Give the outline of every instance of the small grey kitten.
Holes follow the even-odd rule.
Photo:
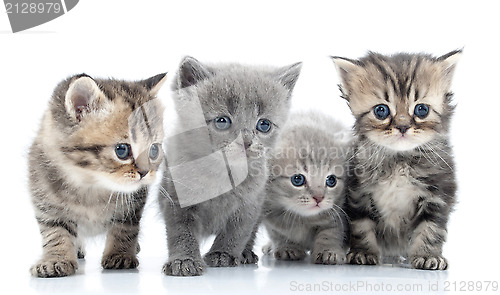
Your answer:
[[[351,248],[347,258],[351,264],[378,264],[384,257],[405,257],[414,269],[445,270],[448,264],[441,251],[447,235],[447,222],[455,202],[456,184],[452,149],[449,142],[449,127],[454,108],[451,102],[452,95],[450,88],[454,69],[462,51],[454,51],[437,58],[424,54],[407,54],[403,53],[387,56],[371,52],[359,60],[353,60],[337,57],[333,58],[341,77],[343,98],[347,100],[356,120],[354,126],[357,137],[354,154],[351,162],[347,211],[352,221]]]
[[[269,161],[270,174],[265,189],[265,202],[263,208],[263,222],[271,239],[271,243],[263,248],[264,253],[274,253],[275,258],[285,260],[300,260],[305,258],[307,251],[311,251],[311,259],[313,263],[324,264],[344,264],[348,247],[349,221],[343,209],[346,198],[346,183],[350,131],[340,124],[326,115],[312,112],[291,114],[289,120],[278,139],[273,155]]]
[[[166,190],[160,201],[166,225],[169,259],[163,268],[164,274],[178,276],[193,276],[203,274],[206,265],[213,267],[235,266],[241,263],[257,263],[258,257],[252,250],[254,244],[252,233],[257,223],[263,200],[261,193],[267,177],[266,168],[266,150],[271,149],[288,116],[291,94],[300,72],[301,63],[281,68],[261,68],[244,66],[237,64],[207,65],[187,56],[181,63],[173,89],[173,97],[178,115],[174,135],[166,139],[166,155],[167,169],[162,185]],[[209,252],[202,259],[200,251],[200,241],[211,235],[217,235]]]
[[[143,81],[129,82],[114,80],[94,79],[87,75],[81,74],[66,79],[57,86],[42,121],[41,128],[29,151],[29,185],[33,204],[43,243],[43,256],[31,269],[31,274],[40,277],[60,277],[74,274],[78,266],[77,258],[84,258],[83,242],[85,237],[107,232],[106,244],[101,263],[105,269],[135,268],[139,264],[137,259],[139,224],[149,185],[153,182],[163,159],[161,144],[163,137],[162,117],[163,107],[155,97],[167,74],[161,74]]]

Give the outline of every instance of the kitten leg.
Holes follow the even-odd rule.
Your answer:
[[[30,271],[32,275],[39,277],[61,277],[71,275],[75,273],[78,267],[75,243],[77,235],[75,223],[71,222],[44,220],[37,218],[43,242],[43,256],[36,264],[31,267]]]
[[[275,259],[282,260],[290,260],[294,261],[299,260],[303,260],[306,256],[306,252],[304,249],[304,247],[292,241],[288,238],[284,236],[277,231],[273,229],[268,228],[268,232],[271,239],[273,248],[267,249],[269,252],[274,254]]]
[[[347,263],[363,265],[375,265],[380,263],[380,252],[376,237],[375,222],[367,217],[363,219],[353,220],[351,223],[351,248],[349,253],[347,256]]]
[[[255,255],[252,250],[249,250],[247,243],[258,220],[258,216],[254,215],[251,209],[245,208],[245,210],[238,210],[237,213],[229,218],[225,227],[217,236],[209,252],[205,255],[204,259],[207,264],[212,267],[233,267],[240,264],[241,256],[245,249]],[[252,243],[249,244],[254,248],[253,247]],[[260,212],[256,210],[255,212]]]
[[[106,244],[102,259],[101,264],[104,269],[135,269],[139,264],[137,257],[137,250],[139,230],[139,220],[135,220],[134,222],[126,223],[115,223],[108,232],[106,240]]]
[[[251,234],[249,241],[248,241],[246,246],[242,253],[240,262],[243,264],[255,264],[258,262],[259,258],[257,254],[253,251],[253,248],[255,244],[256,235],[259,229],[260,223],[259,221],[254,227],[254,229]]]
[[[165,217],[169,258],[163,267],[163,271],[166,275],[175,276],[198,276],[203,274],[205,268],[205,264],[201,258],[200,247],[199,243],[194,233],[201,227],[198,221],[187,212],[187,209],[173,208],[165,212]]]
[[[313,263],[320,264],[344,264],[346,260],[346,254],[347,250],[344,246],[344,230],[340,228],[327,228],[329,229],[324,229],[318,232],[315,238],[313,248],[311,252],[311,258]]]
[[[410,249],[409,254],[410,262],[413,268],[428,270],[445,270],[448,265],[447,260],[442,255],[442,247],[446,238],[447,232],[444,225],[439,225],[431,221],[422,221],[415,229],[410,242]]]

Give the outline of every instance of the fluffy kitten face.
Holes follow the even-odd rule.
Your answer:
[[[359,135],[365,136],[373,142],[396,152],[412,150],[428,143],[448,131],[448,123],[453,110],[451,103],[450,85],[455,65],[462,51],[454,51],[438,58],[425,55],[399,54],[388,56],[370,52],[367,56],[356,61],[338,57],[333,58],[342,81],[341,89],[356,119],[355,128]]]
[[[178,94],[175,101],[181,124],[194,128],[207,127],[210,138],[211,150],[220,150],[237,141],[238,136],[242,138],[239,148],[245,150],[248,158],[260,159],[263,155],[265,149],[273,146],[277,131],[286,121],[290,102],[291,92],[299,76],[301,63],[278,69],[263,69],[231,64],[212,66],[203,64],[191,57],[186,57],[181,63],[177,80],[173,88]],[[201,119],[197,113],[204,114]]]
[[[45,143],[57,151],[56,157],[69,179],[79,185],[105,189],[117,192],[132,192],[153,182],[163,158],[161,143],[163,139],[162,117],[163,107],[155,96],[165,78],[165,73],[140,82],[128,82],[112,80],[99,80],[83,75],[73,77],[61,84],[55,92],[56,97],[50,110],[51,114],[44,119],[43,136]]]
[[[342,154],[346,151],[335,135],[312,126],[297,126],[297,124],[290,124],[284,130],[269,164],[270,176],[267,188],[267,194],[271,202],[277,202],[281,207],[303,216],[314,216],[342,205],[344,201],[344,189],[346,157]],[[299,123],[302,119],[294,117]]]

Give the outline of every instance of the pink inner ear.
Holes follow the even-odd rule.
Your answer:
[[[90,108],[88,104],[89,102],[89,100],[82,96],[78,96],[74,98],[73,103],[73,107],[75,111],[75,115],[77,120],[80,121],[84,113],[86,113],[90,112]]]

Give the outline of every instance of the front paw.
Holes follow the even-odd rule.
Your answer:
[[[345,252],[340,251],[324,250],[320,252],[314,252],[311,254],[312,262],[316,264],[322,264],[331,265],[340,264],[344,264],[346,260],[346,256]]]
[[[71,275],[75,274],[76,270],[78,267],[77,261],[67,260],[63,260],[50,259],[46,260],[41,260],[36,264],[31,267],[30,271],[32,275],[43,278],[58,277],[62,277]]]
[[[294,261],[298,260],[302,260],[306,257],[306,253],[304,250],[295,248],[283,248],[276,250],[274,253],[274,257],[279,260],[294,260]]]
[[[255,264],[258,262],[259,258],[253,251],[245,249],[242,253],[241,263],[244,264]]]
[[[172,261],[165,263],[162,270],[165,275],[174,276],[201,276],[204,272],[204,263],[200,260],[196,260],[188,258],[189,259],[176,259]]]
[[[448,265],[447,260],[443,257],[439,255],[435,255],[429,254],[431,255],[416,255],[411,258],[411,264],[413,268],[425,270],[443,270],[447,269]]]
[[[103,256],[101,264],[104,269],[133,269],[138,268],[139,262],[135,254],[121,253],[112,253],[107,255]]]
[[[352,251],[348,254],[346,259],[348,264],[367,265],[375,265],[379,264],[380,260],[380,259],[379,255],[361,250],[356,251],[355,249],[354,251]]]
[[[205,254],[204,259],[208,266],[213,267],[234,267],[238,265],[239,265],[239,259],[230,254],[226,252],[222,252],[214,251],[216,252],[212,252]]]

